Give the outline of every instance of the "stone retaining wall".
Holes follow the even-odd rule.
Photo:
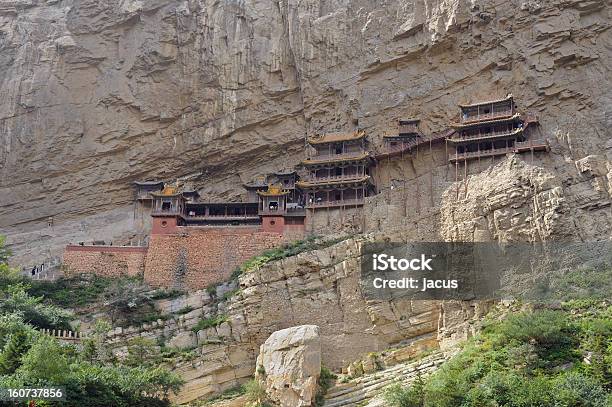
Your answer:
[[[144,273],[145,258],[147,251],[147,247],[117,246],[79,246],[71,245],[66,247],[63,258],[63,263],[66,274],[93,273],[97,275],[109,277],[114,277],[124,275],[133,276]]]
[[[248,259],[266,250],[280,245],[284,241],[283,234],[262,231],[257,227],[214,228],[207,227],[179,227],[176,235],[151,235],[146,261],[144,277],[147,282],[153,286],[159,286],[193,290],[201,289],[228,279],[235,268]]]

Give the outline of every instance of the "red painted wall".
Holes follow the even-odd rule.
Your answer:
[[[154,216],[152,222],[152,228],[151,233],[152,235],[157,234],[176,234],[178,225],[178,218],[170,216]]]

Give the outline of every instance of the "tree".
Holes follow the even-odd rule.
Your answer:
[[[7,375],[14,373],[21,364],[21,357],[27,352],[30,347],[29,338],[27,334],[24,330],[20,330],[13,333],[10,337],[4,349],[0,354],[0,374]]]
[[[128,344],[128,355],[124,362],[128,366],[145,366],[150,364],[152,357],[155,353],[155,342],[149,338],[139,337],[135,337],[130,340]]]

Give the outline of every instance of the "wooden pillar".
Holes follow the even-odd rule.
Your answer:
[[[465,169],[464,167],[465,174],[464,178],[465,192],[466,197],[467,195],[467,180],[468,172],[467,168],[468,164],[467,156],[466,155],[465,164]]]
[[[341,199],[340,214],[340,218],[341,224],[344,224],[343,216],[344,212],[344,198],[343,193],[344,189],[342,189],[340,190],[341,194]]]
[[[330,219],[329,215],[330,205],[329,194],[329,190],[326,191],[327,199],[326,211],[327,219],[327,224],[329,227],[330,223]]]
[[[456,193],[456,198],[458,199],[459,194],[458,177],[458,151],[456,146],[455,168],[455,175]]]

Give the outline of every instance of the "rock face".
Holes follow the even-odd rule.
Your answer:
[[[165,318],[139,327],[132,327],[110,334],[109,339],[117,352],[124,352],[131,338],[142,336],[184,348],[195,346],[196,359],[179,365],[174,368],[187,382],[174,402],[186,403],[200,397],[208,397],[245,382],[253,375],[261,345],[275,332],[298,326],[318,326],[317,333],[320,343],[322,364],[337,371],[371,352],[381,351],[401,342],[410,342],[414,337],[435,336],[440,315],[437,301],[380,300],[366,299],[360,288],[360,247],[365,238],[346,240],[329,247],[306,252],[267,264],[240,277],[240,289],[232,296],[224,295],[225,290],[218,290],[213,299],[205,289],[173,300],[158,300],[156,306]],[[200,320],[220,316],[221,324],[193,332]],[[179,312],[187,307],[194,309],[184,315]]]
[[[282,407],[309,407],[313,405],[317,389],[317,385],[321,369],[321,343],[318,326],[312,325],[303,325],[274,332],[261,346],[255,373],[256,379],[264,385],[269,398]]]
[[[0,0],[0,231],[8,235],[18,262],[28,264],[58,256],[65,243],[96,239],[127,241],[133,236],[135,227],[129,182],[135,179],[189,177],[208,200],[237,196],[241,182],[265,171],[296,163],[303,153],[304,136],[316,132],[364,128],[375,145],[397,117],[420,116],[425,131],[443,129],[455,117],[457,102],[513,93],[521,108],[538,113],[543,136],[563,141],[571,154],[554,156],[546,165],[551,170],[570,166],[589,155],[602,154],[609,131],[606,109],[610,104],[608,67],[611,59],[606,43],[610,25],[608,5],[604,0],[499,1],[491,0],[411,0],[407,1],[303,0],[223,2],[212,0],[97,1],[93,0]],[[426,176],[420,179],[420,188],[430,183]],[[54,216],[53,226],[47,226],[47,216]],[[418,193],[413,182],[409,194]]]

